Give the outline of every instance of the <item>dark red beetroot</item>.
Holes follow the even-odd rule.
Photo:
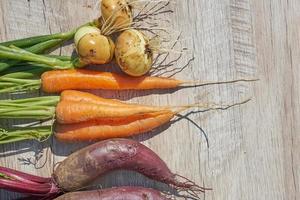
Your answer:
[[[112,139],[99,142],[78,151],[72,154],[61,163],[59,165],[54,172],[52,180],[29,175],[4,168],[0,168],[0,188],[11,190],[28,194],[35,196],[53,196],[62,192],[75,191],[87,186],[101,175],[114,170],[123,169],[135,171],[140,173],[150,178],[167,184],[174,187],[179,191],[186,191],[192,195],[196,195],[196,192],[204,192],[205,188],[198,186],[193,182],[179,175],[172,173],[165,163],[151,150],[145,146],[133,140],[125,139]]]
[[[199,191],[204,192],[205,189],[201,187],[181,176],[172,173],[165,163],[151,150],[142,144],[133,140],[125,139],[112,139],[99,142],[78,151],[72,154],[59,165],[56,169],[53,176],[57,184],[65,191],[74,191],[79,189],[95,180],[98,177],[113,170],[124,169],[138,172],[154,180],[168,184],[180,190],[195,191]],[[182,181],[178,180],[182,178]]]
[[[78,192],[74,192],[68,193],[55,199],[56,200],[110,200],[170,200],[172,199],[166,197],[159,192],[159,191],[153,189],[138,187],[118,187],[120,188],[115,188],[99,190],[90,191]]]

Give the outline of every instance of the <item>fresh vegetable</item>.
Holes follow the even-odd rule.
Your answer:
[[[55,136],[58,140],[66,142],[85,141],[89,141],[102,140],[106,139],[113,138],[127,137],[143,133],[150,131],[160,126],[169,122],[173,118],[175,114],[169,111],[170,112],[152,113],[154,114],[143,115],[133,118],[120,120],[117,124],[116,120],[106,121],[89,121],[80,123],[72,124],[56,124],[55,131]]]
[[[160,89],[167,89],[178,88],[182,86],[199,86],[215,84],[221,84],[239,82],[246,81],[256,81],[256,79],[239,79],[231,81],[210,82],[202,81],[204,82],[183,81],[170,78],[156,77],[147,76],[137,77],[131,77],[114,73],[93,71],[91,70],[77,69],[75,70],[63,70],[59,71],[55,70],[46,72],[41,76],[42,82],[42,91],[49,93],[54,93],[61,92],[65,90],[76,89],[94,89],[117,90],[137,90]]]
[[[103,64],[108,62],[112,60],[114,53],[114,44],[112,40],[108,37],[101,34],[99,29],[95,27],[89,26],[81,27],[75,36],[75,40],[79,58],[74,58],[73,60],[69,61],[60,60],[59,58],[51,57],[43,55],[38,55],[29,51],[31,49],[21,49],[17,47],[13,46],[8,47],[0,45],[0,59],[9,59],[7,64],[1,67],[0,69],[4,70],[11,66],[10,62],[17,63],[21,61],[33,62],[33,63],[46,65],[53,69],[66,69],[79,68],[89,64]]]
[[[121,90],[134,89],[132,90],[153,89],[176,88],[181,84],[181,82],[173,79],[162,78],[156,77],[144,77],[134,78],[126,76],[108,72],[101,72],[79,69],[81,70],[72,70],[54,71],[50,71],[43,74],[41,78],[42,80],[42,90],[48,93],[52,93],[59,92],[69,89],[100,89]]]
[[[166,107],[144,106],[140,105],[126,104],[124,102],[124,106],[111,106],[103,105],[99,103],[94,103],[82,101],[69,101],[64,99],[60,101],[58,96],[51,96],[47,97],[41,97],[31,98],[19,100],[0,100],[0,118],[10,118],[33,119],[38,119],[42,120],[51,119],[55,116],[58,122],[64,124],[68,124],[81,122],[95,120],[111,118],[115,119],[124,118],[146,114],[166,111],[169,109]],[[83,97],[91,95],[83,92],[78,92],[77,94]]]
[[[64,100],[68,101],[83,102],[97,104],[105,106],[128,106],[132,105],[133,106],[137,106],[137,104],[129,104],[125,102],[115,99],[108,99],[97,96],[89,93],[72,90],[67,90],[63,92],[62,92],[60,97],[61,101],[65,101]]]
[[[154,129],[170,121],[177,114],[191,108],[196,108],[206,110],[222,110],[245,103],[250,100],[239,103],[226,106],[222,106],[214,104],[198,104],[183,106],[149,106],[127,103],[116,100],[105,99],[88,93],[75,91],[66,91],[62,93],[61,98],[57,96],[31,98],[18,100],[0,100],[0,118],[10,118],[29,119],[44,120],[56,118],[55,135],[59,140],[71,142],[78,141],[82,141],[101,140],[109,138],[126,137],[146,132]],[[2,143],[7,143],[6,138],[3,138]]]
[[[228,83],[256,81],[258,79],[240,79],[228,81],[187,81],[178,80],[171,78],[145,76],[139,77],[131,77],[124,75],[113,73],[80,69],[62,70],[57,70],[47,71],[51,69],[47,65],[30,63],[31,68],[27,67],[26,70],[17,73],[13,72],[0,77],[0,93],[11,92],[13,93],[23,91],[42,88],[43,91],[49,93],[58,93],[67,90],[95,89],[114,90],[138,90],[161,89],[174,89],[184,87],[200,86],[218,84],[224,84]],[[14,77],[14,79],[7,79],[7,77]],[[8,85],[1,89],[1,85]],[[40,69],[35,69],[35,66],[39,66]],[[36,79],[34,78],[41,76],[41,79]]]
[[[120,22],[120,25],[123,24],[128,21],[132,22],[133,18],[132,16],[130,3],[124,0],[102,0],[101,3],[102,18],[109,23],[113,21],[114,22]],[[73,39],[74,36],[77,30],[83,26],[74,29],[70,31],[59,33],[44,35],[30,37],[19,39],[4,42],[0,42],[0,45],[5,46],[9,46],[13,45],[18,47],[23,48],[29,47],[40,43],[55,39],[60,39],[65,41],[68,40]],[[98,19],[96,19],[92,21],[83,25],[84,26],[96,26],[99,28],[103,27],[99,23]],[[128,18],[130,15],[130,19]]]
[[[204,191],[204,188],[196,185],[195,183],[183,181],[178,179],[180,177],[173,173],[172,173],[165,163],[151,150],[145,146],[133,140],[123,139],[113,139],[100,142],[97,143],[82,149],[72,154],[60,164],[55,170],[53,177],[56,183],[65,191],[73,191],[81,188],[91,183],[98,177],[113,170],[120,169],[132,170],[140,173],[150,178],[170,185],[178,188],[196,191]]]
[[[132,116],[141,115],[149,113],[152,113],[166,111],[169,109],[164,107],[140,106],[125,106],[119,107],[121,106],[115,107],[113,106],[109,107],[96,104],[82,102],[66,101],[61,101],[57,104],[56,111],[56,119],[59,123],[64,124],[68,124],[84,122],[94,120],[106,118],[124,118]]]
[[[153,62],[153,51],[151,48],[151,44],[149,38],[141,32],[132,28],[121,33],[116,42],[116,46],[115,53],[116,60],[121,69],[126,73],[132,76],[141,76],[149,72],[152,66]]]
[[[65,32],[46,35],[35,36],[3,42],[0,42],[0,45],[5,46],[9,46],[13,45],[18,47],[23,48],[29,47],[39,43],[45,42],[54,39],[60,39],[65,41],[68,40],[73,39],[74,35],[78,29],[84,26],[94,26],[103,29],[104,33],[108,29],[112,31],[111,29],[117,29],[121,30],[123,28],[128,28],[134,20],[132,12],[133,5],[138,1],[126,0],[101,0],[101,7],[102,17],[101,17],[72,30]],[[143,8],[144,12],[139,13],[143,19],[148,16],[152,16],[162,14],[170,11],[169,10],[165,11],[161,9],[165,8],[170,2],[162,0],[164,1],[155,1],[155,5],[147,3]],[[160,5],[161,3],[165,3],[164,5]],[[140,20],[139,16],[135,16]],[[149,9],[149,5],[151,8]]]
[[[132,6],[128,0],[102,0],[101,3],[101,13],[104,20],[107,25],[123,28],[127,28],[132,24],[133,20]]]
[[[30,119],[38,119],[42,120],[51,119],[55,116],[59,122],[65,124],[76,123],[107,118],[114,118],[116,119],[125,117],[136,116],[145,114],[167,112],[172,111],[176,111],[177,113],[190,108],[217,109],[224,109],[223,107],[215,104],[197,104],[178,106],[150,106],[134,104],[124,104],[124,106],[118,105],[107,106],[106,104],[102,104],[103,98],[99,98],[95,95],[91,98],[92,94],[81,92],[77,92],[77,94],[81,98],[85,98],[85,101],[68,100],[68,98],[60,99],[60,96],[48,96],[14,100],[0,100],[0,118],[4,118],[11,119],[9,118]],[[88,100],[92,98],[92,102]],[[76,93],[74,90],[72,94]],[[95,101],[99,101],[96,104]]]
[[[168,22],[168,20],[164,20],[166,13],[173,13],[173,10],[169,9],[168,6],[171,1],[167,0],[157,0],[153,1],[143,0],[101,0],[101,12],[102,16],[99,21],[101,32],[106,35],[111,35],[112,33],[119,32],[132,28],[135,28],[153,33],[158,30],[163,30],[157,26],[157,21],[163,21]],[[138,13],[133,13],[133,10],[138,10]],[[161,18],[157,16],[165,15]]]
[[[110,138],[123,137],[127,137],[132,135],[149,131],[171,120],[175,116],[169,110],[165,111],[163,110],[161,111],[137,115],[133,115],[126,117],[114,117],[99,118],[95,120],[90,120],[86,122],[69,124],[63,124],[57,123],[55,127],[55,134],[56,138],[62,141],[80,141],[101,140]],[[110,109],[126,108],[130,108],[134,109],[138,108],[145,111],[149,109],[148,107],[136,104],[129,104],[118,100],[102,98],[88,93],[76,91],[64,91],[61,95],[61,101],[69,101],[85,103],[104,106],[109,106]],[[158,109],[155,106],[154,109]]]
[[[35,196],[47,197],[48,198],[56,196],[62,192],[75,191],[87,186],[91,184],[94,180],[103,175],[112,171],[122,169],[135,171],[144,175],[149,178],[169,185],[179,191],[187,191],[187,192],[195,195],[199,192],[205,192],[207,189],[200,186],[186,178],[172,172],[164,162],[151,150],[145,146],[135,141],[126,139],[114,139],[102,141],[84,148],[70,155],[62,162],[58,164],[51,178],[44,178],[30,175],[3,167],[0,167],[0,188]]]
[[[172,107],[166,107],[168,109],[153,113],[148,113],[141,115],[135,115],[130,117],[124,118],[113,118],[101,119],[87,120],[83,122],[66,124],[68,123],[57,123],[55,127],[55,136],[58,140],[66,142],[83,141],[89,141],[102,140],[106,139],[113,138],[127,137],[143,133],[153,130],[169,122],[179,113],[183,111],[192,107],[200,107],[204,109],[211,110],[226,109],[232,106],[239,105],[247,102],[250,100],[246,100],[246,101],[236,104],[226,106],[222,107],[217,105],[211,105],[207,104],[186,106]]]
[[[86,26],[81,28],[76,32],[75,37],[75,43],[78,54],[82,63],[85,63],[86,65],[91,64],[104,64],[109,62],[113,59],[115,45],[109,36],[105,36],[101,34],[101,32],[98,28],[90,26]]]
[[[89,191],[75,192],[67,193],[55,199],[56,200],[110,200],[171,200],[171,198],[169,198],[165,195],[156,190],[148,188],[138,187],[117,187],[119,188],[114,188],[97,190]]]

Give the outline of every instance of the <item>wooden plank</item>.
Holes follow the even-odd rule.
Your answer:
[[[299,111],[299,95],[297,78],[299,78],[299,60],[299,43],[300,39],[299,30],[299,14],[300,6],[299,1],[254,1],[253,8],[255,19],[255,33],[257,52],[257,59],[259,72],[261,79],[260,84],[255,88],[256,104],[256,108],[248,114],[256,116],[248,125],[248,130],[246,135],[251,135],[252,140],[248,141],[248,149],[251,150],[253,158],[250,160],[251,166],[249,173],[252,177],[251,185],[256,184],[255,192],[259,194],[262,199],[298,199],[300,195],[299,190],[299,178],[300,174],[299,167]]]
[[[190,66],[175,76],[178,78],[196,80],[226,80],[243,77],[259,76],[261,82],[254,84],[241,84],[184,89],[168,93],[130,92],[98,92],[100,95],[128,100],[134,102],[162,105],[170,104],[175,105],[204,101],[225,102],[236,102],[253,95],[253,100],[249,104],[221,112],[198,113],[188,116],[208,134],[209,148],[201,131],[187,120],[181,120],[168,127],[134,138],[141,141],[160,155],[168,164],[172,170],[214,190],[205,194],[205,199],[298,199],[300,195],[299,188],[300,168],[299,105],[299,75],[300,51],[298,47],[300,40],[300,5],[298,0],[259,1],[239,0],[177,0],[170,7],[176,11],[171,17],[172,28],[178,32],[183,31],[182,35],[186,38],[182,43],[192,49],[196,58]],[[95,6],[98,0],[43,0],[1,0],[0,5],[0,39],[4,40],[68,30],[96,17],[99,13]],[[52,139],[41,146],[35,142],[25,142],[2,146],[0,150],[0,165],[43,176],[49,176],[53,170],[54,165],[70,153],[86,145],[82,144],[65,145]],[[162,189],[167,187],[133,173],[121,171],[107,175],[98,181],[103,187],[121,185],[141,185]],[[42,169],[36,169],[31,165],[23,165],[19,158],[32,158],[39,148],[45,151],[37,166],[44,164]],[[13,199],[20,195],[0,190],[0,199]],[[55,53],[70,54],[74,48],[70,45],[56,51]],[[191,56],[191,53],[178,62],[179,67],[184,65]],[[9,123],[1,120],[0,125]],[[23,149],[17,153],[13,151]],[[7,97],[2,95],[1,99]]]

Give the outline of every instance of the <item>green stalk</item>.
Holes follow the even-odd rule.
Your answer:
[[[26,92],[35,90],[39,90],[41,87],[41,80],[39,79],[15,79],[17,78],[12,79],[0,80],[0,85],[4,85],[0,87],[0,94],[3,93],[15,93]],[[21,83],[19,83],[25,80],[27,80],[27,82]]]
[[[32,119],[41,120],[52,119],[55,115],[55,109],[57,104],[59,100],[59,97],[55,96],[51,96],[47,97],[42,97],[30,98],[19,100],[0,100],[0,118],[5,119]]]
[[[32,52],[30,53],[40,54],[45,52],[46,51],[59,45],[63,42],[64,42],[64,40],[58,39],[53,39],[51,40],[50,40],[40,43],[34,45],[28,48],[23,48],[27,51]]]
[[[28,140],[36,140],[41,142],[47,140],[52,134],[52,126],[40,126],[38,127],[26,127],[18,128],[11,130],[5,131],[7,130],[1,129],[0,130],[0,144],[4,144],[21,141]]]
[[[14,105],[7,105],[7,103],[5,107],[0,106],[0,118],[3,119],[30,119],[43,120],[52,119],[55,115],[55,107],[47,106],[29,106],[31,107],[25,106],[21,107],[17,107]],[[3,106],[5,105],[4,103]]]
[[[65,41],[73,38],[77,30],[83,26],[96,26],[97,24],[97,20],[94,20],[94,21],[87,23],[73,30],[67,32],[51,34],[47,35],[36,36],[20,39],[4,42],[0,43],[0,45],[4,46],[8,46],[13,45],[18,47],[21,48],[32,46],[36,44],[44,42],[49,40],[56,39],[61,39]]]
[[[47,50],[56,46],[62,43],[64,41],[60,39],[54,39],[41,43],[37,44],[31,47],[24,49],[27,50],[29,52],[37,54],[43,53]],[[12,66],[16,65],[21,62],[18,60],[5,60],[0,62],[0,72],[7,69]],[[7,59],[6,57],[5,59]]]
[[[6,82],[8,83],[5,82],[0,84],[0,88],[12,87],[14,84],[12,83]]]
[[[67,40],[69,40],[73,38],[77,30],[83,26],[96,26],[98,25],[98,21],[97,19],[93,21],[83,25],[71,31],[63,33],[58,33],[49,35],[37,36],[26,38],[4,42],[0,43],[1,46],[8,46],[6,47],[13,45],[20,48],[24,48],[28,51],[35,54],[40,54],[47,50],[56,46]],[[6,60],[4,61],[0,61],[0,72],[20,62],[19,60]],[[75,63],[79,66],[78,67],[82,66],[82,63]],[[29,47],[27,48],[24,47]],[[6,59],[8,58],[3,58]]]
[[[18,93],[31,91],[35,90],[39,90],[41,86],[41,84],[39,80],[35,80],[31,83],[23,84],[9,84],[9,86],[5,88],[1,89],[0,90],[0,94],[3,93],[14,93],[18,92]]]
[[[50,40],[54,39],[69,40],[73,38],[75,33],[76,33],[77,29],[75,29],[73,30],[68,32],[52,34],[47,35],[37,36],[21,39],[14,40],[0,43],[0,45],[4,46],[8,46],[13,45],[22,48],[32,46],[36,44],[44,42]]]
[[[25,108],[0,108],[0,118],[3,119],[26,119],[45,120],[51,119],[54,117],[55,113],[55,107],[37,106],[33,107],[31,108],[33,109]]]
[[[52,58],[56,58],[63,61],[72,61],[72,57],[70,56],[55,55],[44,55],[44,56]]]
[[[1,77],[1,78],[0,80],[4,82],[13,82],[17,84],[27,84],[31,82],[33,80],[27,79],[12,78],[8,77]]]
[[[36,64],[32,65],[31,63],[26,63],[23,67],[19,66],[13,67],[1,72],[6,75],[4,75],[0,76],[0,94],[3,93],[10,93],[21,92],[40,89],[41,85],[41,81],[39,77],[40,77],[42,73],[51,69],[52,68],[47,68],[48,66],[40,64]]]
[[[43,72],[48,71],[52,69],[50,66],[43,64],[31,62],[21,62],[23,63],[19,63],[3,71],[0,71],[0,77],[1,75],[5,75],[12,76],[10,75],[17,72],[21,73],[25,72],[26,73],[31,72],[29,73],[33,73],[37,76],[35,77],[39,77]],[[55,58],[64,61],[71,61],[72,59],[72,58],[68,56],[50,55],[46,55],[44,56],[51,58]]]
[[[40,77],[40,75],[46,71],[51,70],[51,68],[49,68],[49,66],[41,64],[32,64],[28,63],[21,66],[13,67],[0,73],[0,81],[2,77],[17,78],[25,78],[29,79],[32,78],[36,78]]]
[[[47,96],[43,97],[27,98],[26,99],[8,100],[0,100],[1,105],[5,105],[5,103],[12,104],[16,106],[55,106],[59,102],[60,98],[59,96]]]
[[[72,62],[64,61],[62,61],[56,58],[53,58],[40,55],[34,54],[22,49],[15,49],[3,46],[0,45],[0,59],[2,58],[24,61],[35,62],[48,65],[54,69],[69,69],[74,68],[74,66]]]

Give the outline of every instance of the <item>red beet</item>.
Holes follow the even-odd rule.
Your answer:
[[[162,194],[158,191],[153,189],[138,187],[118,187],[120,188],[115,188],[99,190],[90,191],[78,192],[74,192],[68,193],[59,197],[54,200],[171,200],[171,199]]]
[[[97,178],[109,172],[120,169],[135,171],[140,173],[152,179],[169,185],[175,188],[179,191],[186,191],[192,195],[197,196],[196,192],[204,192],[205,188],[199,186],[187,179],[170,171],[166,164],[151,150],[145,146],[133,140],[125,139],[112,139],[103,141],[97,143],[82,149],[72,154],[62,162],[59,164],[51,178],[43,178],[29,175],[2,167],[0,169],[0,188],[6,189],[36,196],[52,197],[62,192],[75,191],[87,186]]]
[[[124,169],[138,172],[154,180],[165,183],[180,189],[184,189],[196,191],[204,191],[204,188],[198,186],[194,183],[182,177],[171,172],[165,163],[160,159],[158,155],[148,148],[140,143],[133,140],[125,139],[112,139],[99,142],[78,151],[72,154],[59,165],[56,169],[53,176],[57,184],[65,191],[72,191],[77,190],[90,183],[100,176],[113,170]],[[178,178],[183,179],[183,181],[178,180]]]

